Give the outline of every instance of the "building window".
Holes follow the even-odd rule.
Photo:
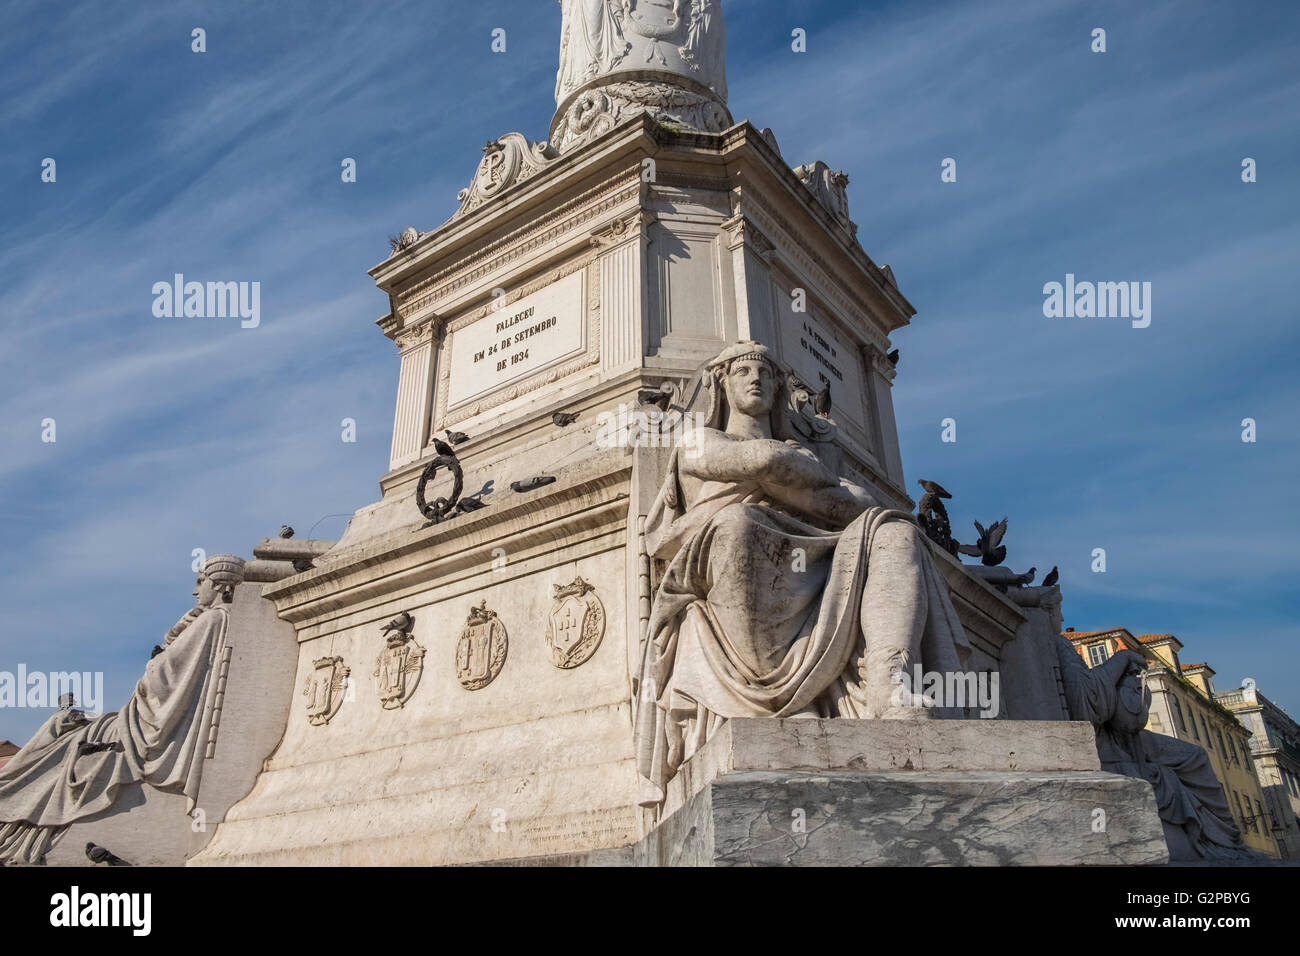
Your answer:
[[[1207,749],[1212,750],[1212,741],[1208,725],[1203,713],[1201,717],[1202,728]]]
[[[1088,647],[1089,661],[1090,667],[1095,667],[1105,662],[1110,656],[1107,646],[1105,642],[1099,642]]]
[[[1184,733],[1186,732],[1186,726],[1181,706],[1179,700],[1173,694],[1169,694],[1172,705],[1174,718],[1177,728]]]
[[[1258,832],[1262,833],[1264,828],[1265,820],[1263,812],[1263,808],[1259,800],[1255,799],[1256,813],[1255,827]]]
[[[1221,729],[1216,726],[1215,730],[1218,738],[1218,742],[1220,750],[1224,755],[1226,761],[1228,758],[1228,751],[1223,738]]]

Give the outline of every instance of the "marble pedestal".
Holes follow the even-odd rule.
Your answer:
[[[780,720],[732,720],[686,765],[673,783],[662,822],[634,847],[581,857],[516,861],[521,864],[682,866],[1011,865],[1156,865],[1168,860],[1152,789],[1144,782],[1100,771],[1091,726],[1080,722]]]

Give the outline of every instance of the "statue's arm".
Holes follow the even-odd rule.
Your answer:
[[[814,489],[798,488],[761,481],[760,486],[771,500],[784,506],[798,514],[802,514],[834,530],[842,529],[873,504],[865,502],[848,487],[843,485],[830,486]]]
[[[713,429],[696,429],[691,432],[680,459],[680,467],[686,473],[701,480],[733,482],[759,482],[802,489],[823,489],[839,485],[839,479],[824,466],[815,454],[798,445],[769,439],[737,439]]]

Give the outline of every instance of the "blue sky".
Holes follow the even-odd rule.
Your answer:
[[[1061,569],[1067,625],[1177,633],[1187,661],[1209,661],[1224,689],[1251,675],[1273,700],[1300,708],[1297,632],[1297,414],[1300,75],[1295,66],[1300,7],[1284,3],[1103,2],[837,3],[724,0],[732,113],[774,131],[792,164],[821,159],[850,173],[849,202],[867,253],[892,267],[919,315],[894,338],[903,353],[894,395],[908,481],[930,477],[950,488],[955,527],[1010,516],[1008,564]],[[348,514],[375,499],[387,463],[398,355],[373,325],[387,304],[366,274],[405,225],[429,230],[450,216],[488,138],[515,129],[543,139],[552,113],[559,5],[546,2],[52,4],[11,0],[0,45],[0,518],[0,669],[104,671],[108,708],[124,702],[160,635],[191,605],[191,549],[244,553],[287,521],[303,536],[338,537]],[[151,286],[174,275],[261,282],[261,327],[241,330],[235,320],[155,319]],[[1043,284],[1069,274],[1097,281],[1151,281],[1153,323],[1043,317]],[[0,735],[22,743],[49,711],[0,711]],[[341,158],[357,159],[358,182],[340,183]],[[1106,28],[1108,52],[1089,52],[1092,28]],[[1257,159],[1258,183],[1241,183],[1241,159]],[[190,52],[190,30],[207,29],[207,53]],[[507,53],[489,51],[492,28],[507,29]],[[957,443],[940,442],[942,418],[957,419]],[[957,183],[939,182],[944,157],[957,159]],[[1258,442],[1240,441],[1242,418],[1257,420]],[[57,160],[57,183],[39,181],[45,156]],[[790,51],[793,28],[808,31],[808,52]],[[1107,573],[1089,571],[1095,547],[1107,549]],[[342,418],[357,420],[357,442],[340,441]],[[40,441],[43,418],[57,420],[57,442]]]

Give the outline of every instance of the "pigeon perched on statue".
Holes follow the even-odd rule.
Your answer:
[[[117,856],[107,849],[92,842],[87,842],[85,849],[85,855],[94,865],[121,866],[132,866],[128,862]]]
[[[409,633],[413,630],[414,622],[412,615],[408,612],[403,612],[386,624],[382,629],[382,633],[387,634],[391,631],[396,631],[402,633]]]
[[[658,386],[639,389],[637,395],[638,405],[653,405],[657,407],[663,412],[667,412],[670,403],[675,390],[674,384],[670,381],[665,381]]]

